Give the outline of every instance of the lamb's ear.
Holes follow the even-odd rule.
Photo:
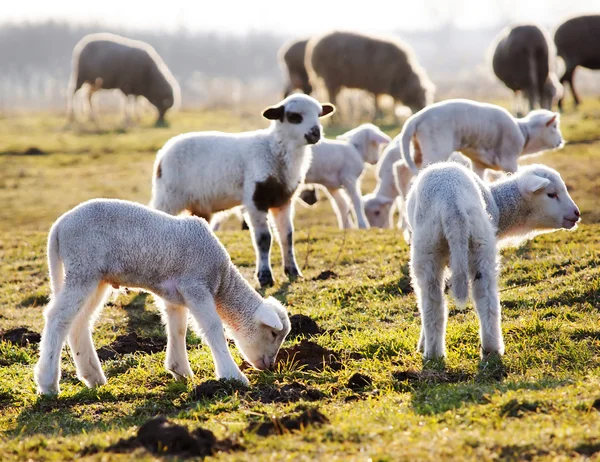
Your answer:
[[[534,194],[544,188],[550,184],[550,180],[533,174],[522,177],[520,184],[520,188],[521,192],[525,194],[530,195]]]
[[[558,114],[555,113],[546,123],[546,127],[550,126],[556,119]]]
[[[324,117],[330,115],[331,115],[336,111],[335,106],[329,103],[321,103],[322,109],[319,115],[319,117]]]
[[[273,120],[279,120],[281,123],[284,120],[285,108],[284,106],[272,106],[265,109],[262,114],[266,119]]]
[[[383,133],[374,133],[370,135],[370,141],[374,142],[378,144],[388,144],[391,142],[391,138]]]
[[[258,308],[256,313],[256,317],[258,321],[265,325],[277,330],[282,330],[283,326],[281,321],[277,313],[274,308],[273,308],[264,302]]]

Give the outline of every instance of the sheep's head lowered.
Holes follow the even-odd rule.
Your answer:
[[[285,307],[273,297],[269,297],[259,306],[251,320],[238,330],[229,332],[245,359],[257,369],[262,370],[271,368],[275,363],[276,357],[280,347],[290,330],[290,322]]]

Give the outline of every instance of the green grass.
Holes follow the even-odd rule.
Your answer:
[[[461,311],[451,305],[446,363],[423,363],[416,349],[420,321],[407,274],[408,248],[397,230],[339,231],[329,205],[323,201],[310,210],[298,206],[296,251],[305,278],[291,285],[284,279],[278,248],[273,249],[273,263],[277,284],[266,292],[285,302],[291,312],[312,316],[326,332],[312,340],[341,354],[343,368],[312,373],[288,364],[273,372],[247,371],[253,387],[298,382],[321,391],[325,398],[315,403],[331,423],[284,436],[259,437],[242,431],[249,422],[263,415],[284,415],[298,404],[264,404],[243,393],[197,401],[191,392],[196,384],[214,377],[210,352],[193,333],[188,334],[190,361],[197,377],[186,383],[175,382],[163,368],[164,353],[127,355],[102,362],[109,384],[94,390],[87,389],[75,376],[74,367],[66,349],[63,354],[62,394],[55,398],[39,398],[35,393],[31,368],[37,359],[37,347],[0,342],[0,452],[3,460],[66,460],[85,456],[90,460],[131,460],[132,454],[102,453],[102,449],[133,433],[147,419],[161,414],[190,428],[206,427],[220,437],[237,435],[247,449],[243,452],[217,455],[218,460],[572,460],[600,452],[600,412],[592,405],[600,395],[600,212],[597,202],[600,191],[600,128],[597,123],[600,104],[589,101],[576,113],[566,113],[562,120],[563,135],[572,142],[563,149],[531,160],[558,168],[583,213],[583,224],[574,232],[560,232],[540,237],[520,248],[504,251],[501,287],[506,354],[502,361],[480,362],[477,318],[471,306]],[[83,200],[103,196],[149,202],[152,166],[156,150],[172,135],[185,131],[211,129],[234,131],[263,126],[255,110],[236,113],[221,111],[176,114],[169,129],[152,129],[150,118],[124,132],[107,116],[97,132],[87,125],[65,130],[63,119],[51,113],[0,118],[0,330],[23,326],[40,333],[43,326],[42,310],[49,294],[45,249],[47,229],[59,215]],[[148,337],[165,337],[151,298],[132,293],[119,295],[105,306],[93,336],[97,348],[110,344],[119,335],[132,332]],[[237,231],[238,223],[231,222],[218,234],[246,278],[253,281],[254,256],[248,232]],[[373,385],[358,395],[344,385],[355,371],[373,378]],[[339,277],[323,281],[312,280],[326,268],[335,271]],[[132,456],[153,461],[153,455],[138,448]],[[375,181],[369,171],[362,189],[371,190]],[[31,146],[46,152],[41,155],[22,155]],[[344,131],[339,126],[325,129],[331,136]],[[396,135],[399,127],[389,126],[389,134]]]

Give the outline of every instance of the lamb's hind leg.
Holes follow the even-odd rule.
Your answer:
[[[188,317],[188,308],[184,306],[175,305],[165,301],[163,311],[166,318],[167,332],[167,350],[166,354],[165,367],[176,379],[180,380],[193,377],[193,373],[189,363],[186,347],[186,337]]]
[[[504,345],[501,327],[501,309],[498,294],[497,277],[496,247],[494,242],[473,241],[471,245],[470,260],[470,276],[472,280],[472,292],[474,304],[480,320],[480,333],[482,345],[482,356],[484,357],[492,353],[504,355]]]
[[[425,242],[416,235],[411,248],[411,271],[415,285],[415,290],[417,295],[422,325],[418,349],[423,351],[426,359],[445,357],[445,336],[447,317],[447,309],[443,294],[443,274],[447,258],[442,254],[433,250],[438,246]]]
[[[60,363],[61,351],[73,320],[98,288],[98,281],[84,283],[67,278],[66,283],[63,289],[47,307],[44,314],[46,320],[42,335],[40,346],[40,357],[34,371],[34,376],[39,392],[43,394],[59,394]]]
[[[294,211],[292,202],[288,203],[279,208],[273,208],[269,210],[271,214],[276,228],[278,241],[281,248],[282,258],[284,265],[284,271],[291,281],[303,276],[297,264],[294,249],[294,232],[293,219]]]
[[[69,332],[68,341],[76,368],[78,377],[89,387],[93,387],[103,385],[107,382],[101,367],[92,339],[92,328],[96,310],[102,307],[105,301],[109,291],[109,286],[104,283],[100,283],[91,297],[75,318]]]

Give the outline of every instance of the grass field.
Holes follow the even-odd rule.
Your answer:
[[[560,232],[540,237],[518,249],[503,251],[501,289],[506,354],[502,362],[480,363],[477,319],[470,304],[463,312],[451,306],[446,363],[424,364],[416,350],[420,322],[407,271],[408,249],[398,230],[338,230],[330,206],[324,202],[309,210],[298,206],[296,252],[305,278],[292,284],[285,281],[277,247],[273,252],[276,285],[265,293],[286,302],[291,314],[309,315],[323,331],[309,340],[336,353],[338,361],[310,371],[289,360],[270,373],[247,370],[253,389],[199,399],[194,387],[214,377],[210,352],[193,333],[188,333],[189,354],[195,378],[187,383],[175,382],[163,368],[164,348],[154,353],[119,354],[102,362],[109,384],[89,390],[77,379],[68,351],[63,351],[62,393],[53,399],[37,397],[31,370],[37,358],[37,345],[0,342],[0,455],[1,460],[132,460],[153,460],[156,456],[142,448],[122,453],[107,450],[119,440],[136,434],[140,425],[159,414],[191,429],[202,427],[213,431],[218,438],[235,438],[245,449],[214,456],[224,460],[567,460],[600,457],[600,137],[600,101],[589,98],[577,113],[566,113],[562,119],[563,134],[569,142],[563,150],[532,159],[559,169],[584,217],[576,232]],[[170,129],[152,129],[150,118],[124,132],[107,116],[98,130],[86,125],[65,130],[63,118],[50,114],[0,117],[0,332],[23,326],[40,333],[43,326],[42,310],[49,294],[45,249],[47,229],[59,215],[89,197],[112,197],[149,202],[152,165],[156,151],[170,136],[185,131],[211,129],[234,131],[264,126],[254,111],[183,113],[173,115]],[[93,334],[97,349],[113,345],[118,336],[135,332],[139,337],[163,341],[165,334],[151,297],[133,292],[121,294],[106,305]],[[286,434],[263,437],[246,429],[249,423],[294,413],[299,405],[318,408],[329,422]],[[245,276],[253,282],[254,257],[249,234],[231,222],[218,235]],[[273,404],[264,390],[279,392],[288,385],[303,391]],[[358,372],[372,379],[364,386],[349,387],[349,377]],[[315,279],[322,271],[331,270],[338,276],[327,280]],[[371,191],[375,182],[369,171],[362,190]],[[399,126],[384,126],[391,136],[398,133]],[[339,127],[327,127],[330,136],[344,131]],[[301,342],[292,338],[283,345],[287,348]]]

